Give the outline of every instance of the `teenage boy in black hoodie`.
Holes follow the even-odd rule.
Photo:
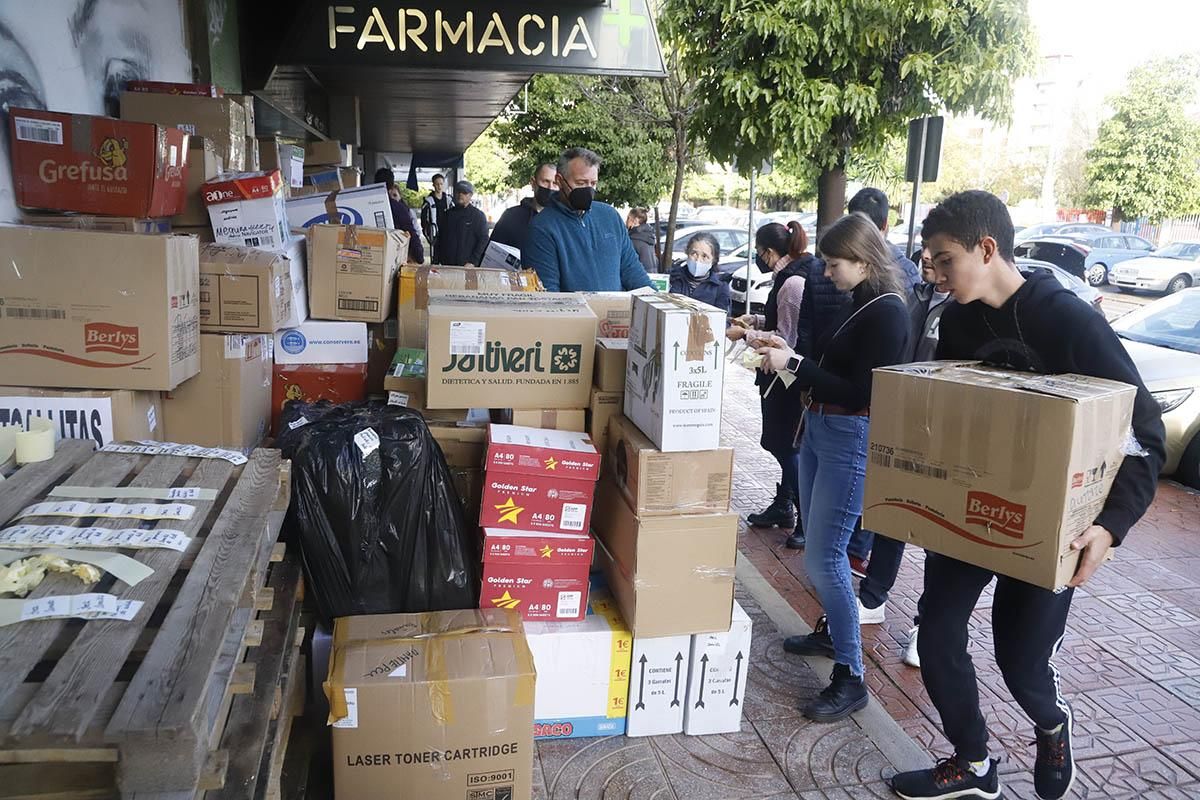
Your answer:
[[[1138,387],[1132,422],[1134,434],[1148,454],[1124,459],[1099,517],[1070,546],[1080,553],[1079,567],[1067,590],[1056,593],[933,553],[927,555],[919,647],[923,679],[956,754],[931,769],[896,775],[891,786],[902,798],[1000,797],[996,763],[988,757],[986,723],[980,711],[976,675],[967,651],[969,617],[983,589],[996,577],[992,616],[996,660],[1011,693],[1034,723],[1037,746],[1034,781],[1039,798],[1062,798],[1069,790],[1077,771],[1072,754],[1072,714],[1060,692],[1058,674],[1050,661],[1062,642],[1074,588],[1084,585],[1152,503],[1164,457],[1164,431],[1158,406],[1144,386],[1136,368],[1106,321],[1047,273],[1024,278],[1014,266],[1012,224],[1006,205],[988,192],[970,191],[950,196],[926,216],[922,231],[937,277],[937,286],[958,301],[945,309],[940,324],[939,359],[977,359],[1006,368],[1044,373],[1076,373],[1120,381]]]

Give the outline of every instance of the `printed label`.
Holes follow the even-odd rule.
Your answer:
[[[561,618],[573,618],[579,615],[582,593],[577,591],[564,591],[558,593],[556,617]]]
[[[486,341],[486,323],[481,322],[451,321],[449,331],[449,355],[470,355],[479,356],[483,355]]]
[[[157,425],[156,411],[154,406],[150,406],[147,410],[147,416],[148,430],[152,433],[156,431]]]
[[[583,531],[587,510],[587,504],[563,503],[559,527],[563,530]]]
[[[360,451],[364,459],[379,448],[380,441],[378,435],[372,428],[366,428],[355,435],[354,440]]]
[[[120,600],[113,595],[102,593],[85,593],[71,596],[51,596],[21,601],[7,601],[21,603],[20,621],[56,618],[77,617],[88,619],[117,619],[127,621],[133,619],[143,606],[143,601]]]
[[[100,452],[146,455],[174,455],[178,456],[227,460],[236,465],[242,465],[248,462],[247,457],[240,452],[218,448],[208,448],[195,445],[183,445],[174,443],[139,440],[137,444],[131,445],[110,443],[101,448]]]
[[[46,144],[63,145],[63,125],[60,121],[36,120],[28,118],[18,117],[14,119],[17,139],[21,141],[28,141]]]
[[[111,503],[63,502],[44,502],[31,505],[20,511],[14,518],[37,516],[99,517],[106,518],[129,518],[149,520],[187,520],[191,518],[195,510],[193,506],[180,503],[165,504],[147,503],[131,504]]]
[[[39,548],[58,548],[62,547],[83,548],[167,549],[184,552],[192,540],[181,531],[170,529],[114,529],[91,527],[80,528],[62,525],[41,525],[23,524],[0,530],[0,547]]]
[[[294,430],[298,428],[308,424],[310,422],[304,417],[302,416],[297,419],[288,425],[289,430]]]
[[[409,404],[409,395],[405,393],[393,391],[389,391],[388,396],[388,405],[392,405],[407,408]]]
[[[357,694],[357,688],[346,688],[343,690],[348,713],[347,716],[333,723],[333,727],[338,728],[342,728],[353,729],[358,727]]]

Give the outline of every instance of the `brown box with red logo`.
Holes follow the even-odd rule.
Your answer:
[[[8,268],[0,270],[0,372],[6,383],[30,386],[96,389],[170,390],[199,372],[199,246],[195,237],[0,225],[0,251]]]
[[[174,216],[185,209],[188,145],[188,135],[179,129],[146,123],[124,121],[104,117],[15,108],[9,111],[9,133],[13,188],[18,207],[138,218]]]
[[[494,424],[490,426],[480,521],[481,526],[547,532],[585,533],[589,530],[595,482],[599,475],[600,455],[585,433]]]
[[[1063,588],[1075,573],[1079,554],[1070,550],[1070,542],[1095,522],[1128,448],[1135,386],[1081,375],[1042,375],[993,369],[971,362],[931,362],[875,370],[872,395],[889,399],[872,407],[863,528],[1051,590]]]
[[[525,620],[559,621],[564,622],[583,620],[587,608],[589,572],[593,557],[594,541],[588,533],[547,533],[489,528],[483,529],[483,580],[480,601],[480,608],[500,608],[518,611]]]

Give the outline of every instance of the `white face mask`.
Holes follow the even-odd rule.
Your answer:
[[[687,258],[687,267],[690,274],[695,278],[699,278],[707,276],[711,269],[711,263],[700,262],[693,258]]]

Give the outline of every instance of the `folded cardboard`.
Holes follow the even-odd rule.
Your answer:
[[[606,467],[635,513],[641,517],[667,515],[727,513],[730,505],[733,457],[733,448],[683,453],[664,453],[655,448],[652,442],[627,418],[617,415],[609,423]]]
[[[509,418],[512,425],[534,428],[553,429],[571,432],[581,432],[586,430],[585,409],[519,409],[510,411]]]
[[[166,441],[239,450],[247,452],[260,443],[269,430],[272,402],[272,363],[270,353],[270,336],[259,334],[205,334],[200,335],[201,372],[163,397],[163,423]]]
[[[526,638],[537,670],[534,735],[538,739],[557,739],[622,735],[625,731],[632,639],[611,596],[602,590],[592,590],[586,618],[574,623],[525,621]]]
[[[325,691],[330,704],[335,795],[346,800],[394,800],[399,797],[528,800],[532,794],[535,669],[518,614],[501,610],[379,615],[336,619],[332,654]]]
[[[385,184],[372,184],[367,186],[337,191],[326,194],[322,192],[300,197],[295,196],[286,203],[287,218],[292,228],[306,228],[315,224],[361,225],[370,227],[390,229],[394,227],[389,196]]]
[[[282,179],[277,169],[269,172],[241,173],[221,176],[202,185],[202,191],[215,239],[219,243],[281,251],[287,248],[290,238],[288,220],[284,207]]]
[[[58,439],[76,439],[89,440],[100,446],[116,441],[133,441],[164,438],[161,427],[162,411],[159,392],[117,390],[113,391],[63,390],[0,386],[0,428],[13,427],[28,430],[29,419],[44,418],[53,422]]]
[[[585,429],[597,450],[607,457],[608,447],[608,432],[610,421],[614,416],[621,414],[624,392],[606,392],[593,388],[587,415],[587,425]]]
[[[125,92],[120,96],[121,120],[150,123],[177,128],[189,134],[212,140],[226,168],[238,172],[245,170],[245,142],[247,131],[245,108],[239,100],[232,97],[208,97],[177,94]]]
[[[624,391],[628,356],[628,338],[597,338],[594,373],[594,385],[602,391],[619,392]]]
[[[300,188],[303,184],[304,154],[304,147],[283,142],[277,136],[259,139],[260,165],[261,169],[267,171],[274,169],[280,170],[284,184],[292,188]]]
[[[309,142],[305,146],[305,157],[304,164],[308,166],[322,166],[327,165],[352,167],[352,146],[348,144],[343,144],[337,140],[322,140]]]
[[[889,402],[873,407],[864,506],[864,528],[1051,590],[1062,589],[1075,573],[1079,555],[1069,543],[1092,524],[1102,508],[1123,459],[1136,389],[1129,385],[1080,375],[1041,375],[988,369],[972,363],[938,362],[875,370],[873,393]]]
[[[597,484],[593,530],[603,547],[598,546],[596,558],[634,636],[650,637],[728,631],[732,606],[738,518],[736,513],[638,518],[607,476]]]
[[[632,316],[623,412],[664,452],[713,450],[720,446],[720,432],[724,358],[720,335],[726,320],[725,312],[681,295],[633,295]]]
[[[598,318],[598,337],[628,339],[632,315],[632,296],[642,294],[654,294],[653,289],[639,289],[632,292],[580,292]]]
[[[0,323],[0,373],[7,382],[44,387],[169,390],[198,372],[199,296],[198,242],[193,237],[172,235],[161,236],[0,225],[0,252],[10,267],[0,271],[0,300],[5,308]]]
[[[577,621],[583,619],[587,606],[589,573],[593,552],[593,538],[587,533],[555,533],[498,529],[485,526],[483,530],[483,573],[480,607],[516,610],[527,620]],[[483,504],[488,502],[485,486]]]
[[[503,294],[431,292],[428,313],[428,350],[429,364],[428,401],[431,408],[491,407],[499,396],[507,408],[581,408],[589,398],[594,357],[595,316],[578,296],[566,294],[528,293]]]
[[[218,178],[224,170],[224,164],[212,141],[198,136],[189,137],[187,179],[185,185],[186,198],[184,209],[171,220],[175,226],[210,226],[210,217],[203,196],[203,184]]]
[[[367,227],[320,224],[309,227],[309,294],[310,312],[315,318],[350,321],[383,322],[390,316],[396,273],[407,255],[408,235],[402,231]]]
[[[184,210],[188,136],[177,129],[94,116],[28,109],[10,108],[8,126],[13,188],[16,205],[25,208],[140,218],[170,217]]]
[[[286,325],[292,314],[292,301],[296,293],[291,280],[292,263],[285,254],[234,245],[204,244],[200,246],[200,323],[202,332],[247,332],[272,333]]]
[[[752,622],[738,602],[734,601],[730,631],[719,633],[700,634],[692,636],[687,701],[684,705],[683,733],[690,735],[701,735],[723,733],[735,733],[740,731],[746,683],[751,656]]]
[[[494,241],[490,241],[485,250],[480,266],[484,268],[509,270],[516,271],[522,268],[521,251],[517,248]]]
[[[287,402],[294,400],[310,403],[325,400],[335,404],[361,401],[366,398],[366,364],[279,364],[277,360],[273,370],[272,393],[272,413],[271,428],[274,434],[278,435],[280,415]],[[280,353],[277,347],[274,353]]]
[[[398,281],[397,305],[400,328],[400,346],[425,348],[427,340],[427,314],[430,292],[434,290],[444,290],[462,292],[530,292],[541,291],[541,284],[534,271],[513,272],[502,270],[460,267],[421,267],[408,265],[401,268]]]
[[[310,320],[296,327],[276,332],[274,341],[275,363],[285,365],[310,364],[366,364],[368,359],[368,337],[365,323],[345,322],[333,322]]]
[[[691,637],[686,635],[652,637],[640,636],[635,633],[631,657],[627,728],[627,736],[634,737],[676,734],[683,731],[691,642]]]
[[[164,234],[172,232],[172,218],[138,218],[66,213],[48,213],[26,212],[21,215],[21,224],[45,227],[148,234]]]

